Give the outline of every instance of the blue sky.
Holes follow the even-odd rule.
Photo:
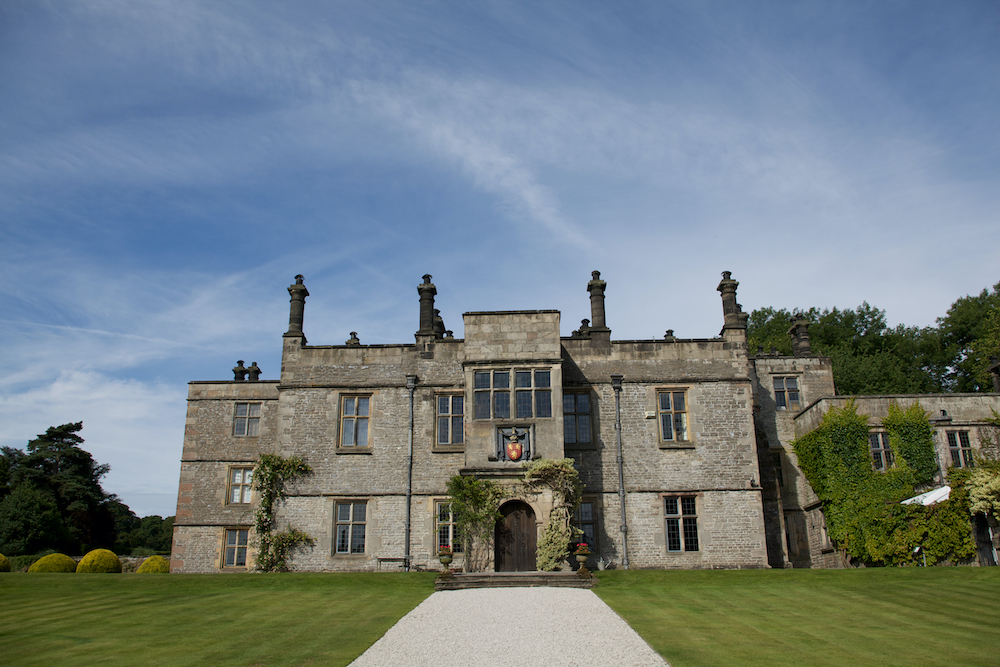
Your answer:
[[[21,447],[50,425],[83,420],[88,451],[113,467],[104,484],[140,514],[174,514],[188,380],[227,379],[236,359],[259,362],[265,379],[277,379],[290,283],[301,272],[310,291],[304,328],[311,344],[339,344],[356,330],[363,343],[411,342],[419,321],[416,286],[425,272],[433,274],[445,323],[460,337],[463,311],[558,308],[565,336],[590,314],[585,286],[595,268],[607,282],[608,323],[615,338],[712,337],[721,329],[720,271],[732,270],[744,308],[877,305],[893,324],[932,325],[956,298],[997,283],[1000,193],[1000,4],[994,2],[582,2],[227,2],[127,0],[5,1],[0,6],[0,337],[0,445]]]

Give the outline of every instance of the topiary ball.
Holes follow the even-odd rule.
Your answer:
[[[60,553],[54,553],[43,557],[32,564],[29,568],[28,572],[38,572],[42,573],[55,572],[66,572],[71,573],[77,571],[77,562],[70,557]]]
[[[0,572],[11,572],[11,564],[8,558],[2,554],[0,554]]]
[[[169,561],[162,556],[154,555],[144,560],[136,572],[142,574],[165,573],[169,573]]]
[[[95,549],[86,554],[77,567],[76,572],[81,573],[122,573],[122,568],[121,562],[116,554],[109,550],[105,549]]]

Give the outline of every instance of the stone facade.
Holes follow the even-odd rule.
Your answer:
[[[302,457],[314,472],[288,485],[277,515],[279,528],[294,526],[315,538],[315,545],[294,553],[289,567],[306,572],[398,568],[404,557],[416,568],[439,568],[437,546],[452,541],[445,484],[455,475],[475,475],[508,484],[534,540],[540,537],[554,504],[551,492],[529,493],[520,488],[524,462],[541,458],[573,460],[585,488],[580,526],[592,534],[591,569],[600,557],[620,568],[695,568],[836,567],[840,559],[825,537],[820,503],[797,468],[791,440],[818,424],[823,412],[843,399],[835,396],[830,359],[812,355],[804,322],[792,329],[795,357],[747,354],[746,315],[736,301],[736,283],[726,271],[717,289],[722,295],[723,329],[716,338],[613,341],[603,313],[606,284],[595,271],[588,285],[592,317],[569,336],[560,336],[560,313],[555,310],[464,313],[464,338],[453,337],[433,307],[437,291],[428,274],[419,286],[419,326],[413,344],[363,345],[354,332],[344,345],[309,345],[302,330],[307,292],[301,275],[288,289],[292,301],[279,381],[260,381],[239,362],[232,381],[190,382],[171,566],[173,572],[247,571],[253,561],[252,494],[245,476],[262,453]],[[945,409],[955,426],[973,419],[964,398],[918,397],[934,415]],[[873,397],[869,412],[876,418],[885,407]],[[498,542],[509,539],[498,525]]]

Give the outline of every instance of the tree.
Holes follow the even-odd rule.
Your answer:
[[[984,289],[979,295],[962,297],[954,302],[944,317],[938,319],[942,340],[950,362],[945,385],[950,391],[967,392],[992,391],[992,384],[985,369],[990,365],[990,356],[1000,354],[1000,314],[1000,283],[996,283],[991,290]]]
[[[6,474],[6,483],[9,493],[8,499],[18,493],[16,501],[20,507],[35,507],[37,511],[29,515],[48,525],[48,500],[54,504],[62,528],[58,531],[61,549],[83,552],[96,547],[111,547],[115,541],[115,518],[109,502],[117,502],[117,498],[104,493],[99,480],[110,470],[110,466],[98,464],[91,455],[79,446],[85,441],[77,434],[82,428],[82,422],[52,427],[28,443],[26,453],[6,447],[3,453],[4,466],[0,466],[0,475]],[[34,534],[54,534],[47,528],[40,527]]]
[[[811,323],[809,331],[813,353],[831,357],[837,393],[848,395],[873,394],[927,393],[942,391],[942,377],[947,365],[938,334],[935,329],[900,326],[889,328],[886,323],[885,312],[865,302],[855,309],[810,309],[801,315]],[[783,355],[793,354],[788,332],[797,316],[785,309],[777,310],[769,307],[753,311],[748,320],[748,343],[751,353],[769,353],[774,350]]]
[[[44,548],[48,547],[60,549],[65,547],[69,541],[59,512],[55,500],[50,493],[40,490],[29,484],[23,484],[18,486],[0,502],[0,553],[14,555],[35,553]]]

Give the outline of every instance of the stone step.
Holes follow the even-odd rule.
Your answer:
[[[438,578],[435,584],[435,590],[459,590],[475,588],[504,587],[558,587],[591,588],[596,580],[592,578],[582,579],[574,572],[510,572],[494,573],[486,572],[484,573],[457,573],[446,579]]]

